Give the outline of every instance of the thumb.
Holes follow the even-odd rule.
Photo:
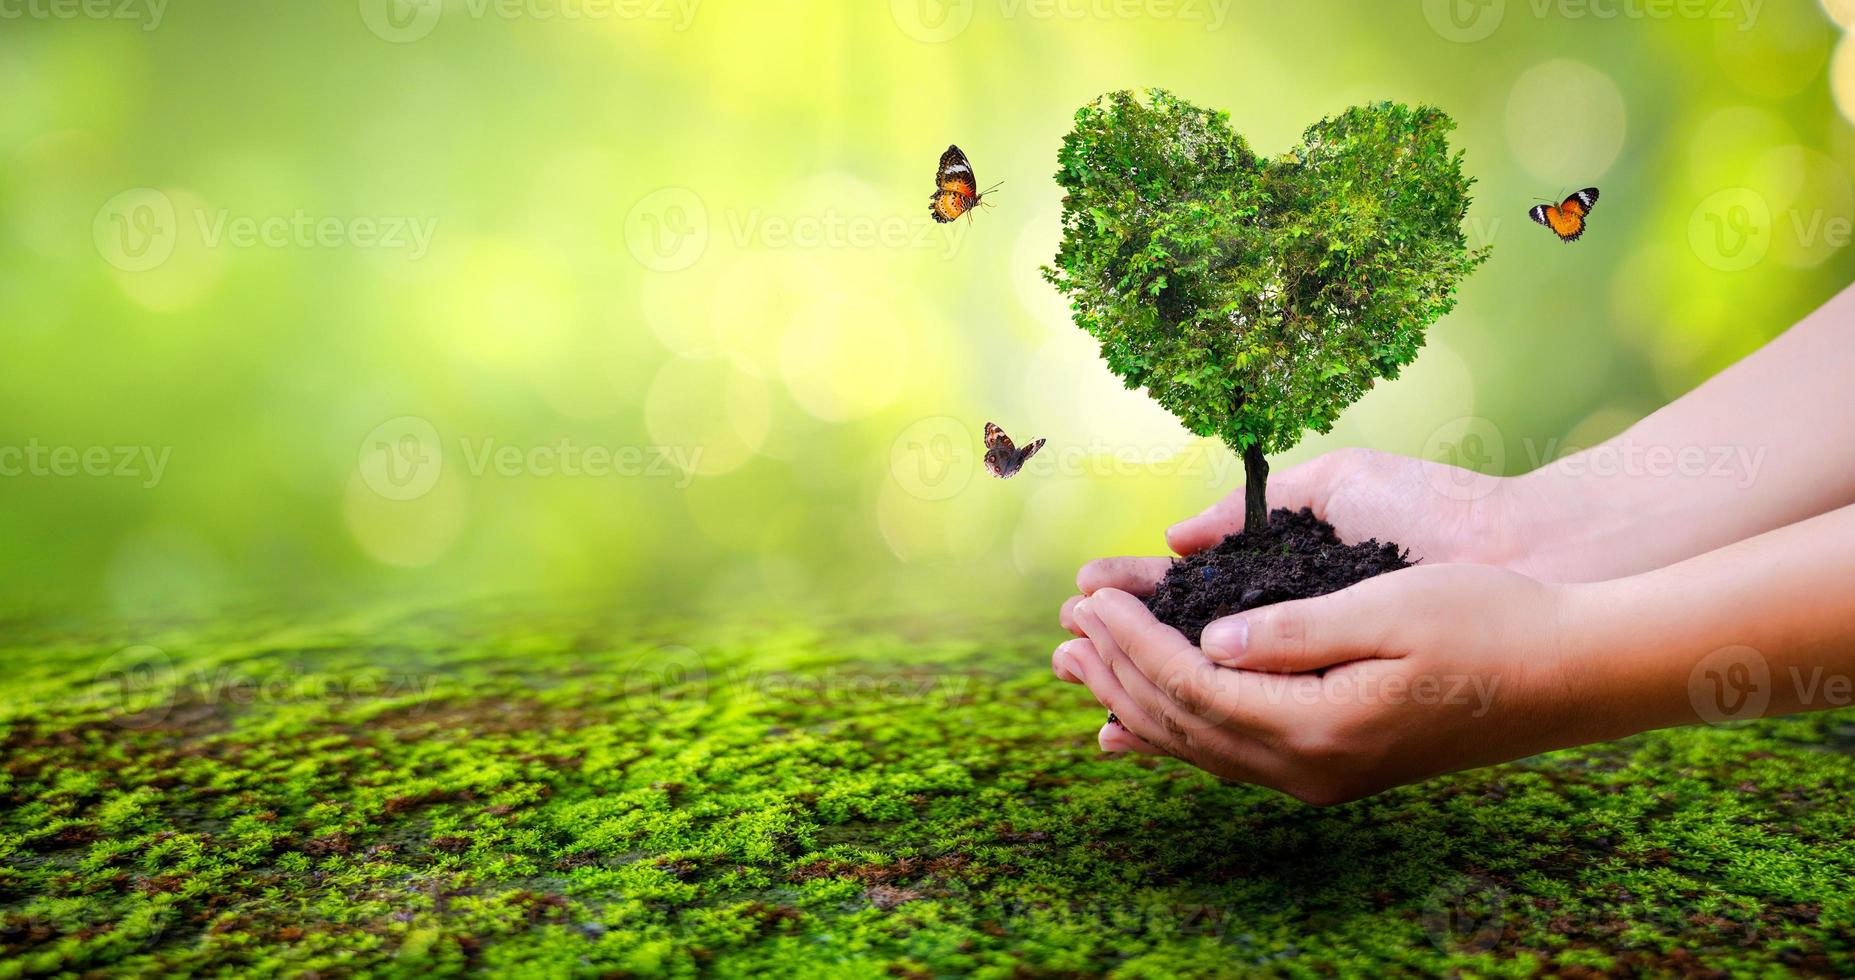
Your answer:
[[[1363,590],[1345,590],[1325,596],[1262,607],[1216,621],[1204,628],[1200,645],[1208,659],[1225,667],[1262,672],[1303,673],[1380,655],[1385,648],[1390,625],[1389,610],[1378,607]]]

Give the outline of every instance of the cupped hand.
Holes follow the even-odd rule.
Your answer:
[[[1269,508],[1309,509],[1333,525],[1343,541],[1356,542],[1374,538],[1407,547],[1417,560],[1432,563],[1461,562],[1500,565],[1556,581],[1558,576],[1532,559],[1533,528],[1556,517],[1559,506],[1538,489],[1538,483],[1491,476],[1458,467],[1364,449],[1345,448],[1271,475],[1268,485]],[[1244,516],[1244,491],[1240,488],[1205,511],[1168,529],[1168,546],[1185,556],[1213,546],[1241,528]]]
[[[1224,778],[1265,785],[1321,806],[1343,802],[1433,775],[1518,758],[1577,741],[1561,640],[1577,586],[1549,585],[1508,570],[1475,565],[1426,565],[1391,573],[1326,596],[1262,607],[1208,626],[1201,649],[1153,618],[1134,594],[1107,583],[1065,606],[1064,614],[1083,636],[1059,646],[1052,660],[1059,676],[1085,685],[1117,718],[1100,735],[1104,750],[1169,754]],[[1152,569],[1130,563],[1096,573],[1136,581]]]
[[[1344,449],[1274,474],[1269,481],[1270,508],[1306,509],[1334,525],[1342,540],[1352,543],[1374,538],[1404,546],[1420,563],[1473,563],[1507,567],[1545,581],[1580,581],[1592,578],[1591,570],[1562,559],[1567,549],[1540,547],[1541,538],[1569,525],[1568,508],[1543,481],[1494,477],[1452,466],[1362,449]],[[1170,558],[1115,557],[1089,562],[1078,574],[1079,595],[1070,597],[1062,607],[1060,621],[1072,634],[1082,635],[1071,614],[1075,605],[1098,588],[1113,587],[1142,596],[1150,594],[1169,568]],[[1245,495],[1240,488],[1203,512],[1168,529],[1167,544],[1181,556],[1214,546],[1242,527]]]

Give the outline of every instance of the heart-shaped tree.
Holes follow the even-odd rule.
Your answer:
[[[1471,183],[1446,138],[1454,123],[1440,110],[1385,103],[1352,109],[1307,129],[1302,146],[1276,159],[1259,160],[1229,125],[1229,118],[1154,89],[1144,101],[1127,91],[1112,93],[1081,109],[1060,153],[1058,180],[1066,190],[1061,251],[1044,276],[1070,298],[1077,323],[1099,340],[1108,365],[1131,387],[1143,387],[1197,435],[1217,435],[1244,460],[1247,481],[1245,532],[1266,530],[1267,454],[1289,450],[1309,428],[1327,433],[1343,409],[1415,358],[1430,324],[1453,307],[1456,286],[1487,254],[1468,249],[1461,227]]]

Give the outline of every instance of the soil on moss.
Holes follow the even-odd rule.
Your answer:
[[[1212,621],[1261,606],[1333,593],[1369,578],[1411,566],[1408,553],[1395,543],[1381,543],[1375,539],[1355,544],[1342,543],[1332,525],[1316,517],[1309,508],[1293,511],[1284,508],[1273,511],[1265,534],[1237,533],[1216,546],[1175,562],[1146,604],[1158,619],[1180,630],[1196,645],[1204,627]]]

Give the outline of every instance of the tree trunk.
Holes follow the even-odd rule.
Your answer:
[[[1246,477],[1246,500],[1244,532],[1248,534],[1261,534],[1267,531],[1268,515],[1266,491],[1269,468],[1260,443],[1254,443],[1243,451],[1243,459]]]

